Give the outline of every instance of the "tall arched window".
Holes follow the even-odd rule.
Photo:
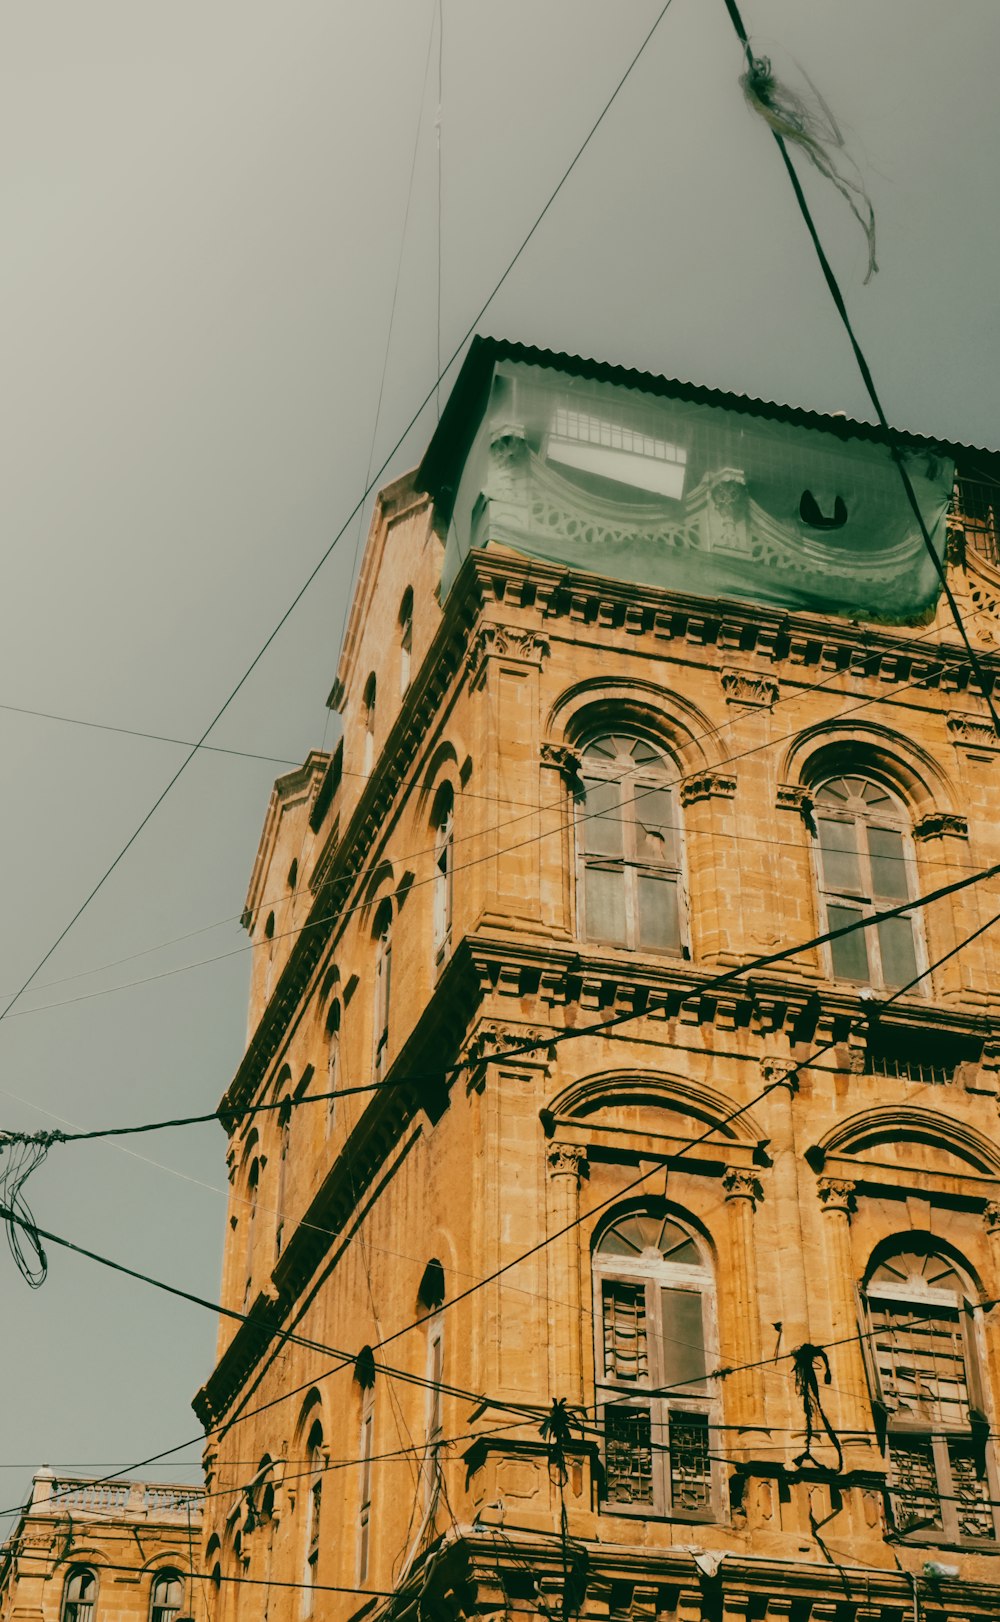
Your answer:
[[[432,820],[434,836],[434,876],[433,897],[434,919],[434,958],[436,964],[441,964],[451,947],[454,856],[454,793],[451,784],[444,784],[436,796]]]
[[[61,1614],[61,1622],[93,1622],[98,1589],[97,1574],[89,1567],[73,1567],[67,1575],[64,1586]]]
[[[413,628],[413,590],[408,587],[402,599],[399,615],[400,677],[400,697],[404,696],[410,684]]]
[[[912,859],[909,848],[909,817],[901,801],[882,784],[864,775],[851,775],[829,779],[814,791],[821,891],[828,929],[836,929],[908,900],[912,894]],[[902,914],[868,929],[859,929],[829,944],[833,976],[879,987],[898,988],[914,980],[918,972],[918,940],[915,919]]]
[[[178,1571],[169,1569],[158,1572],[152,1584],[150,1604],[150,1622],[172,1622],[179,1615],[183,1599],[184,1587],[183,1579]]]
[[[703,1520],[714,1518],[715,1485],[711,1457],[711,1421],[716,1399],[709,1352],[714,1336],[714,1292],[712,1272],[701,1241],[674,1216],[640,1210],[617,1218],[602,1232],[593,1257],[597,1399],[603,1438],[606,1505],[620,1512]]]
[[[329,1135],[335,1121],[336,1101],[335,1095],[338,1085],[340,1061],[341,1004],[339,998],[335,997],[331,1000],[327,1013],[325,1025],[327,1044],[327,1091],[331,1096],[327,1099],[326,1120],[326,1130]]]
[[[928,1247],[897,1250],[875,1266],[863,1293],[861,1336],[877,1425],[884,1437],[890,1472],[891,1503],[897,1531],[918,1540],[934,1542],[996,1541],[998,1533],[996,1468],[989,1440],[990,1426],[973,1286],[951,1259]]]
[[[373,1352],[371,1346],[364,1346],[355,1364],[355,1380],[361,1384],[361,1417],[359,1447],[360,1474],[359,1479],[358,1583],[362,1584],[367,1580],[371,1551],[372,1469],[375,1423],[375,1373]]]
[[[304,1581],[302,1596],[302,1616],[312,1615],[318,1577],[321,1540],[321,1522],[324,1455],[322,1427],[317,1420],[310,1430],[307,1443],[309,1486],[306,1498],[306,1523]]]
[[[374,763],[374,754],[377,688],[375,676],[372,672],[366,683],[363,700],[364,745],[363,770],[366,775],[371,773]]]
[[[290,1146],[292,1103],[286,1096],[278,1110],[279,1134],[278,1178],[277,1187],[277,1216],[275,1242],[276,1257],[280,1257],[285,1239],[288,1166]]]
[[[380,1079],[384,1073],[387,1062],[389,1036],[393,915],[391,901],[385,900],[380,905],[375,917],[374,932],[376,953],[375,958],[374,993],[374,1070],[376,1078]]]
[[[671,785],[677,776],[662,752],[643,739],[619,734],[596,738],[583,751],[580,773],[583,785],[577,819],[581,874],[579,903],[583,934],[589,939],[639,949],[679,952],[682,946],[681,844],[675,795]]]
[[[248,1176],[244,1210],[245,1234],[244,1257],[244,1276],[243,1311],[248,1311],[251,1302],[253,1281],[255,1237],[258,1204],[260,1173],[260,1160],[255,1156],[250,1166]]]

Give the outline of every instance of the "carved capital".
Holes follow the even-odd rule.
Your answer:
[[[798,1068],[794,1061],[787,1057],[765,1056],[760,1061],[761,1082],[767,1087],[781,1085],[793,1093],[798,1089]]]
[[[467,657],[467,670],[470,678],[475,677],[486,660],[491,657],[498,657],[539,666],[549,651],[549,641],[539,633],[533,630],[490,623],[481,626],[471,641]]]
[[[727,774],[706,770],[691,775],[682,782],[680,788],[680,798],[682,805],[686,806],[694,802],[710,798],[732,799],[736,789],[736,778]]]
[[[778,683],[775,677],[742,671],[734,668],[725,668],[721,674],[721,685],[729,703],[758,707],[772,707],[778,694]]]
[[[777,796],[776,803],[778,809],[785,809],[798,812],[804,820],[811,817],[813,809],[813,800],[809,790],[800,785],[786,784],[779,784],[777,788]]]
[[[917,840],[924,841],[948,834],[968,839],[968,820],[963,816],[954,812],[927,812],[913,825],[913,837]]]
[[[581,761],[579,752],[567,744],[542,741],[540,748],[540,761],[542,766],[556,770],[571,784],[579,781]]]
[[[982,1214],[984,1226],[989,1237],[1000,1236],[1000,1201],[990,1201],[985,1206]]]
[[[547,1167],[550,1177],[567,1176],[575,1177],[578,1183],[587,1167],[587,1150],[581,1145],[555,1141],[548,1146],[546,1152]]]
[[[552,1055],[551,1033],[540,1029],[527,1027],[511,1028],[495,1022],[489,1022],[479,1027],[463,1050],[461,1060],[468,1073],[468,1091],[481,1090],[485,1084],[487,1066],[492,1062],[508,1060],[512,1066],[523,1067],[526,1076],[533,1071],[541,1070],[547,1072]]]
[[[757,1202],[763,1198],[763,1190],[759,1179],[752,1171],[730,1167],[726,1170],[722,1178],[726,1201],[745,1199],[751,1201],[751,1206],[755,1209]]]
[[[950,712],[947,721],[947,728],[952,739],[957,745],[971,748],[1000,749],[1000,740],[990,719],[966,712]]]
[[[857,1183],[851,1180],[832,1177],[824,1177],[819,1180],[817,1187],[818,1197],[825,1212],[841,1212],[848,1216],[852,1208]]]

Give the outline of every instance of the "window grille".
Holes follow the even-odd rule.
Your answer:
[[[70,1571],[65,1581],[61,1618],[61,1622],[93,1622],[97,1593],[97,1577],[94,1571],[88,1568],[78,1567]]]
[[[168,1570],[159,1573],[154,1581],[151,1594],[150,1615],[150,1622],[173,1622],[180,1612],[183,1596],[183,1580],[177,1571]]]
[[[958,1079],[960,1067],[966,1063],[976,1064],[981,1056],[982,1043],[941,1031],[902,1029],[873,1022],[868,1036],[864,1062],[865,1074],[917,1084],[952,1085]]]
[[[910,899],[913,892],[912,859],[909,848],[909,819],[899,799],[880,784],[863,776],[845,776],[828,781],[816,790],[814,799],[821,888],[828,929],[835,930]],[[902,914],[828,943],[833,976],[877,987],[899,988],[915,979],[918,972],[918,934],[914,918]]]
[[[713,1282],[698,1241],[676,1219],[641,1211],[620,1218],[603,1232],[594,1256],[597,1393],[603,1442],[604,1506],[620,1513],[643,1513],[698,1520],[714,1519],[719,1489],[710,1449],[710,1431],[717,1400],[708,1353],[713,1324]]]
[[[901,1252],[882,1262],[866,1286],[861,1338],[873,1399],[884,1428],[893,1519],[899,1534],[926,1542],[996,1541],[995,1485],[975,1310],[968,1298],[968,1286],[951,1260],[930,1252]]]
[[[680,953],[682,949],[683,915],[680,830],[672,781],[677,776],[662,753],[643,739],[621,735],[597,738],[584,750],[581,766],[582,793],[578,798],[581,931],[588,939],[634,949]]]

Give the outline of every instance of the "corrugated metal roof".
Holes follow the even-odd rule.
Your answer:
[[[991,458],[998,454],[987,448],[955,443],[940,437],[892,429],[888,437],[878,424],[827,414],[643,372],[594,359],[545,350],[507,340],[476,336],[473,340],[435,432],[416,473],[416,485],[449,507],[458,469],[463,464],[487,402],[489,387],[497,363],[507,360],[632,389],[642,393],[730,410],[761,418],[834,434],[839,438],[938,450],[959,461],[971,454]]]

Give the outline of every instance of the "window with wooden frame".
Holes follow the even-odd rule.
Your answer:
[[[619,1513],[696,1520],[718,1519],[722,1483],[712,1458],[718,1399],[713,1377],[714,1280],[703,1242],[675,1216],[643,1210],[618,1217],[601,1234],[593,1256],[596,1388],[604,1472],[603,1508]]]
[[[373,672],[366,682],[363,697],[363,717],[364,737],[363,770],[366,775],[371,775],[374,764],[377,682]]]
[[[248,1311],[251,1304],[255,1253],[255,1236],[259,1197],[260,1172],[261,1166],[259,1158],[255,1155],[250,1165],[247,1180],[244,1214],[245,1229],[244,1242],[244,1272],[243,1311]]]
[[[374,1444],[375,1410],[375,1388],[373,1383],[363,1391],[362,1402],[359,1459],[360,1464],[359,1503],[358,1581],[361,1585],[367,1580],[371,1548],[372,1468]]]
[[[325,1121],[326,1131],[328,1135],[334,1124],[336,1108],[336,1092],[338,1085],[340,1052],[341,1004],[339,998],[333,997],[328,1007],[325,1024],[325,1029],[327,1044],[327,1081],[326,1090],[328,1094]]]
[[[427,1322],[427,1396],[426,1437],[423,1470],[423,1482],[424,1514],[430,1512],[440,1476],[440,1458],[443,1440],[442,1399],[444,1325],[442,1313],[438,1310]]]
[[[410,684],[411,678],[412,645],[413,637],[413,590],[408,587],[404,594],[399,612],[400,686],[400,698],[404,696]]]
[[[93,1622],[98,1589],[97,1574],[89,1567],[75,1567],[68,1573],[64,1586],[61,1613],[61,1622]]]
[[[184,1591],[184,1582],[179,1572],[171,1568],[157,1573],[151,1589],[150,1613],[150,1622],[174,1622],[180,1613]]]
[[[291,1098],[282,1098],[278,1112],[279,1138],[277,1191],[277,1215],[275,1237],[275,1248],[276,1258],[281,1256],[285,1237],[288,1165],[290,1146],[292,1105]]]
[[[820,890],[827,929],[835,930],[911,899],[915,890],[909,814],[898,797],[876,780],[857,774],[827,780],[813,792]],[[833,977],[882,988],[899,988],[913,981],[924,964],[917,918],[904,913],[868,929],[859,929],[828,944]]]
[[[380,905],[376,914],[373,932],[375,943],[374,989],[374,1047],[373,1066],[376,1079],[381,1079],[387,1066],[388,1058],[391,982],[393,911],[391,901],[385,900]]]
[[[998,1540],[996,1467],[989,1436],[988,1404],[973,1287],[952,1260],[932,1250],[901,1250],[880,1261],[860,1295],[861,1340],[877,1428],[884,1445],[889,1471],[890,1504],[896,1532],[914,1541],[981,1544]]]
[[[618,734],[596,738],[583,749],[580,771],[582,789],[577,798],[580,933],[586,938],[632,949],[679,953],[683,951],[682,847],[675,790],[676,770],[660,750],[641,737]]]
[[[450,782],[442,785],[435,799],[432,821],[434,841],[433,912],[433,930],[434,962],[437,967],[445,960],[451,946],[454,858],[454,793]]]

